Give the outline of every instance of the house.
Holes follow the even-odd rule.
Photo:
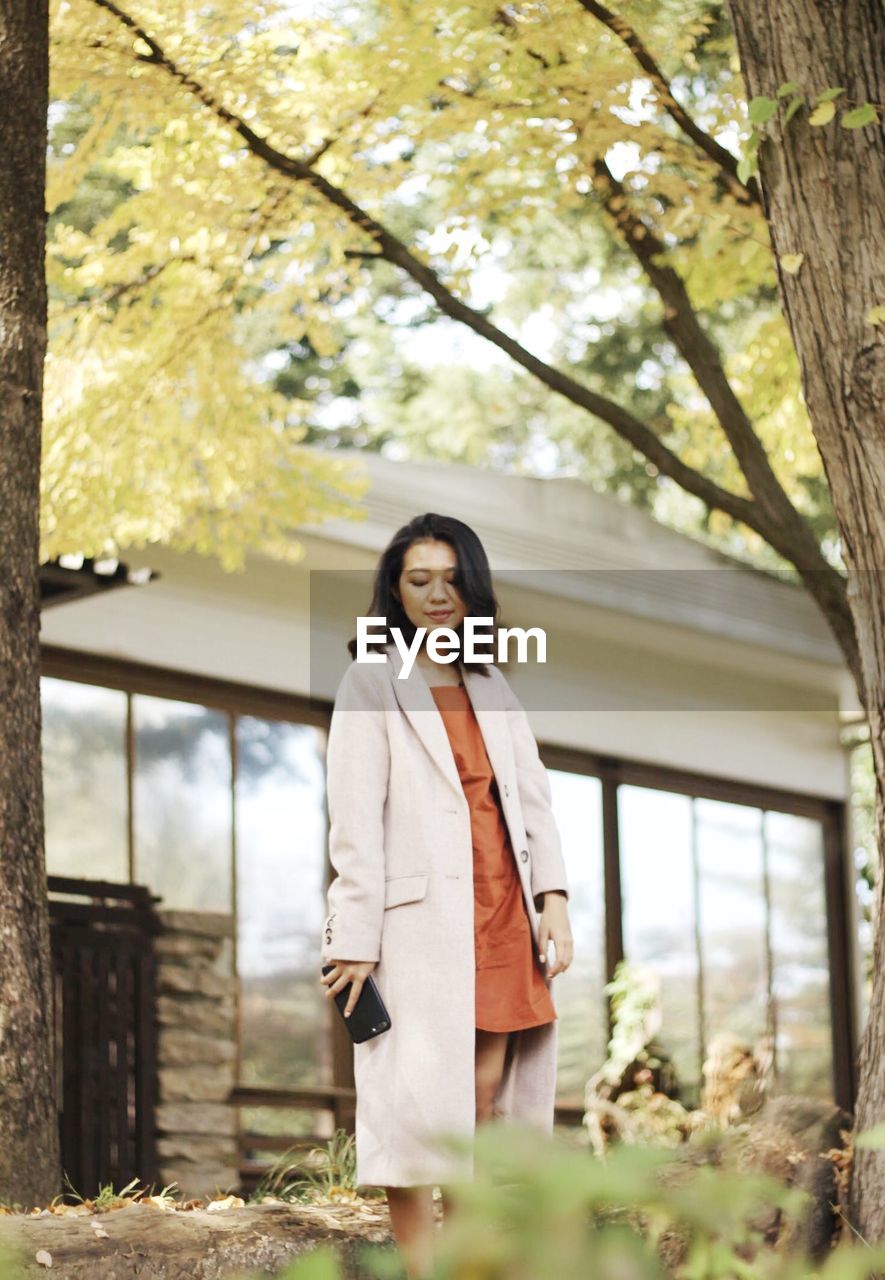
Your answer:
[[[200,1192],[209,1176],[252,1172],[269,1153],[346,1125],[352,1104],[350,1043],[319,985],[319,941],[328,875],[323,760],[329,714],[357,614],[366,612],[376,558],[395,530],[421,511],[452,513],[476,528],[489,554],[505,624],[544,627],[549,642],[546,668],[508,666],[508,677],[528,711],[548,769],[570,877],[575,961],[554,987],[560,1021],[558,1121],[580,1123],[584,1083],[604,1058],[609,1023],[603,987],[622,955],[646,963],[660,975],[663,1042],[686,1100],[697,1100],[708,1045],[721,1031],[771,1045],[778,1087],[852,1104],[860,1016],[842,720],[859,712],[840,652],[810,597],[784,577],[749,569],[576,480],[525,478],[451,464],[403,462],[352,451],[371,478],[364,521],[333,521],[302,532],[304,556],[297,564],[251,555],[244,573],[225,573],[214,560],[157,547],[125,554],[134,571],[154,569],[156,579],[137,589],[97,592],[46,611],[42,630],[47,859],[53,875],[148,886],[175,926],[161,953],[160,1132],[162,1173]]]

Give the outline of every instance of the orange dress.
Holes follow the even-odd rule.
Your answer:
[[[500,805],[497,784],[469,696],[463,683],[458,686],[431,686],[431,691],[446,728],[470,812],[473,848],[474,928],[476,967],[476,1028],[491,1031],[513,1031],[541,1025],[558,1018],[535,951],[530,922],[507,826]]]

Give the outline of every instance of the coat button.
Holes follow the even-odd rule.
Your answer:
[[[509,788],[507,784],[505,784],[504,787],[504,793],[505,797],[509,797]]]
[[[520,857],[523,862],[528,861],[529,857],[529,851],[524,849],[520,853]]]

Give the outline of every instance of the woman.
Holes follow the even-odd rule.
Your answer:
[[[338,875],[330,887],[321,960],[335,967],[321,979],[329,999],[352,983],[345,1014],[351,1011],[370,972],[392,1017],[390,1029],[355,1047],[357,1183],[386,1187],[392,1224],[409,1277],[426,1275],[432,1265],[433,1185],[441,1185],[446,1213],[453,1207],[445,1182],[473,1173],[471,1142],[477,1123],[510,1116],[552,1132],[558,1018],[550,991],[552,977],[568,968],[574,955],[567,910],[568,887],[547,777],[525,712],[496,666],[437,662],[426,652],[426,637],[407,679],[398,679],[404,660],[393,642],[377,650],[382,662],[353,662],[339,685],[328,740],[327,775],[331,861]],[[464,617],[499,618],[487,557],[474,530],[454,518],[427,513],[397,532],[378,563],[369,616],[384,618],[411,646],[418,628],[449,628],[460,636]],[[554,942],[555,962],[549,965],[548,943]]]

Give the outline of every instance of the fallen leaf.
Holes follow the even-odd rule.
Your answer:
[[[242,1198],[232,1195],[223,1199],[212,1201],[207,1205],[207,1211],[212,1212],[217,1212],[235,1208],[244,1207],[245,1202]]]
[[[35,1257],[36,1262],[40,1265],[49,1268],[53,1267],[53,1261],[52,1256],[47,1250],[41,1249],[36,1252]]]
[[[153,1195],[148,1198],[148,1202],[161,1211],[167,1212],[173,1209],[174,1205],[165,1197],[157,1195]]]
[[[105,1239],[109,1238],[109,1234],[100,1223],[93,1221],[91,1225],[96,1238],[100,1238]]]

